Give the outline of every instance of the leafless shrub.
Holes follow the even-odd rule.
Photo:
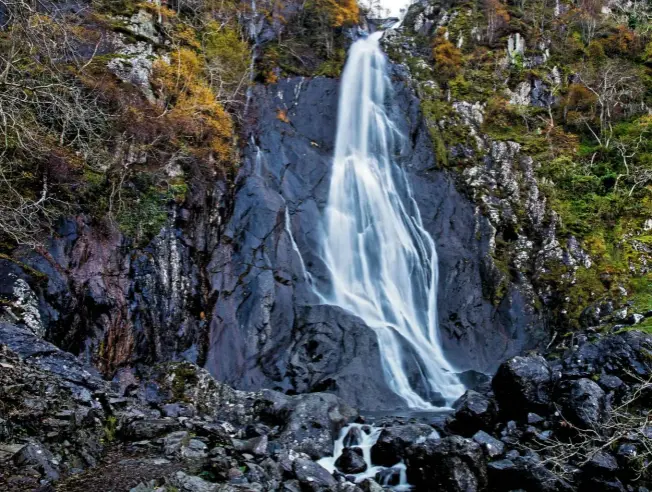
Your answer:
[[[90,62],[79,57],[79,44],[90,39],[81,39],[85,34],[82,28],[63,14],[51,13],[51,5],[36,2],[0,0],[0,6],[4,15],[2,29],[6,35],[0,49],[0,178],[0,232],[21,244],[39,244],[39,233],[68,207],[56,193],[57,184],[61,181],[61,169],[49,169],[48,164],[54,148],[66,154],[70,166],[84,162],[99,168],[107,161],[102,138],[109,116],[101,106],[98,95],[82,86],[71,74],[81,74]]]
[[[609,410],[607,417],[600,425],[586,429],[580,428],[564,418],[559,407],[557,410],[561,419],[561,425],[571,437],[567,439],[553,437],[544,441],[537,439],[531,444],[523,447],[538,452],[542,457],[541,464],[553,472],[559,478],[571,482],[574,474],[602,451],[609,452],[617,445],[624,442],[637,442],[638,454],[630,461],[630,468],[636,474],[635,481],[648,473],[647,467],[652,459],[652,440],[650,436],[650,427],[652,423],[652,410],[641,405],[641,398],[652,390],[652,378],[645,380],[631,374],[638,382],[634,391],[619,404]]]

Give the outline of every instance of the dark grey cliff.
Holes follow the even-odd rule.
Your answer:
[[[235,197],[235,210],[211,263],[212,283],[218,297],[212,319],[207,368],[219,378],[248,389],[267,386],[293,392],[332,390],[354,405],[369,409],[399,405],[384,383],[375,336],[361,321],[333,306],[319,305],[312,284],[328,279],[318,253],[322,212],[326,202],[336,126],[338,81],[323,78],[307,79],[298,78],[255,89],[254,125]],[[440,267],[439,308],[442,335],[448,355],[460,370],[493,371],[501,361],[536,344],[543,334],[542,321],[525,294],[514,284],[497,307],[486,296],[494,267],[489,251],[494,232],[485,217],[457,190],[451,177],[437,166],[428,136],[421,122],[418,101],[396,70],[395,94],[388,103],[401,133],[406,137],[398,162],[405,169],[426,227],[436,241]]]
[[[226,189],[222,183],[195,185],[185,206],[171,209],[169,224],[147,247],[133,250],[120,234],[87,225],[82,217],[65,222],[41,252],[25,251],[16,256],[26,271],[6,260],[2,272],[10,295],[19,300],[10,321],[29,313],[24,306],[30,303],[37,314],[33,330],[65,349],[84,357],[109,376],[125,377],[133,367],[158,361],[185,359],[204,365],[215,377],[242,389],[271,388],[290,393],[332,391],[354,406],[366,409],[391,409],[402,405],[385,384],[375,333],[359,319],[334,306],[321,305],[312,284],[327,281],[328,275],[319,257],[322,213],[326,203],[337,116],[338,80],[294,78],[267,86],[256,86],[253,92],[247,145],[234,189]],[[489,300],[499,281],[489,250],[495,233],[488,221],[457,188],[450,174],[437,165],[416,99],[402,70],[394,68],[395,91],[388,104],[400,132],[405,136],[403,147],[397,150],[399,164],[404,168],[425,225],[435,240],[439,257],[439,314],[443,343],[450,358],[460,371],[493,372],[501,361],[537,344],[544,334],[541,320],[527,294],[519,285],[509,284],[498,306]]]

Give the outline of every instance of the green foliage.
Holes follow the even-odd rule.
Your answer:
[[[149,187],[143,192],[129,192],[125,193],[126,202],[122,207],[116,218],[120,229],[126,236],[133,239],[137,244],[141,244],[145,243],[156,235],[166,224],[168,217],[168,212],[167,203],[174,197],[168,193],[162,193],[153,187]]]
[[[172,396],[174,401],[187,401],[186,389],[187,385],[195,385],[198,380],[196,370],[196,368],[190,364],[180,363],[173,369]]]
[[[462,70],[462,55],[460,51],[447,37],[447,30],[444,28],[440,28],[433,42],[433,47],[432,54],[435,65],[436,72],[441,81],[445,81],[449,80],[457,75]]]
[[[339,77],[341,75],[346,59],[346,52],[343,48],[339,48],[334,51],[333,56],[320,64],[316,70],[314,75],[319,76],[323,76],[335,78]]]
[[[111,442],[115,441],[116,436],[117,424],[117,418],[112,415],[106,418],[104,425],[104,437],[107,442]]]
[[[230,26],[221,26],[214,22],[210,22],[204,30],[203,41],[203,52],[207,62],[210,84],[218,98],[234,99],[239,94],[243,94],[247,87],[251,60],[251,50],[248,43],[243,39],[235,28]]]
[[[642,222],[652,215],[652,118],[644,114],[645,104],[652,104],[652,51],[651,30],[635,22],[624,23],[622,16],[587,11],[587,3],[574,4],[560,15],[554,13],[554,3],[540,3],[487,1],[480,3],[460,2],[447,11],[447,22],[431,35],[432,73],[417,59],[398,60],[407,64],[421,88],[421,106],[439,164],[462,170],[469,162],[483,158],[452,108],[455,100],[484,104],[484,120],[479,132],[494,140],[511,141],[520,144],[521,153],[533,157],[539,189],[559,218],[557,233],[562,245],[566,236],[574,235],[590,255],[593,266],[574,270],[562,265],[548,265],[550,272],[541,274],[541,282],[559,293],[560,316],[576,328],[578,315],[590,302],[607,296],[618,299],[621,293],[617,286],[624,286],[639,300],[652,298],[652,286],[646,281],[633,288],[652,256],[646,252],[652,236],[641,232]],[[514,91],[534,83],[551,92],[550,107],[543,99],[538,106],[512,104]],[[509,280],[512,252],[508,242],[503,243],[497,238],[494,262],[504,277]],[[527,45],[525,55],[515,54],[509,63],[505,63],[507,36],[516,32],[523,36]],[[521,228],[528,228],[523,211],[515,210]],[[500,284],[492,299],[498,303],[505,285]],[[461,144],[465,146],[466,152],[450,152]],[[422,88],[434,86],[435,80],[441,89],[428,91]],[[533,66],[534,55],[545,61]],[[547,39],[552,41],[545,49],[540,41]],[[500,187],[489,192],[499,195]]]
[[[208,0],[190,11],[181,5],[175,11],[155,3],[124,0],[103,0],[93,4],[91,12],[53,16],[46,10],[38,14],[25,3],[12,3],[6,13],[9,26],[0,40],[0,67],[5,85],[0,94],[0,138],[5,144],[0,157],[0,169],[4,178],[0,184],[0,243],[5,251],[19,244],[39,245],[49,234],[52,224],[62,215],[81,213],[104,225],[116,225],[139,244],[156,234],[167,218],[168,201],[184,201],[188,188],[181,178],[168,179],[162,168],[173,158],[181,164],[183,173],[196,179],[224,176],[237,163],[233,150],[236,135],[230,112],[238,108],[247,88],[251,57],[248,43],[240,37],[236,19],[240,7],[236,2]],[[113,61],[130,62],[130,56],[110,51],[111,42],[95,53],[98,47],[119,32],[127,44],[139,39],[150,43],[126,19],[135,12],[149,16],[162,44],[152,43],[155,52],[152,79],[154,98],[132,85],[120,82],[106,66]]]
[[[320,76],[336,77],[340,75],[344,64],[348,43],[343,30],[360,22],[360,10],[355,0],[308,0],[300,4],[299,9],[288,18],[284,18],[274,11],[269,14],[285,25],[283,37],[265,44],[262,55],[257,59],[257,80],[264,83],[275,83],[279,77],[292,76]]]

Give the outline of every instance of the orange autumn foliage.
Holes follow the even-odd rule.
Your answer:
[[[307,5],[308,9],[311,7],[326,18],[327,22],[330,26],[335,28],[358,23],[360,15],[359,7],[356,0],[314,0],[313,5]]]
[[[462,61],[462,56],[461,52],[451,41],[446,38],[446,28],[440,28],[434,40],[432,54],[437,71],[445,80],[449,80],[460,72]]]
[[[174,133],[179,145],[186,147],[195,154],[210,154],[219,161],[224,162],[230,158],[233,126],[231,119],[215,96],[204,76],[204,63],[194,51],[186,48],[181,48],[172,53],[170,61],[158,60],[154,67],[154,83],[166,104],[164,116],[170,125],[177,129]]]
[[[601,40],[605,53],[613,55],[629,55],[633,56],[642,49],[642,44],[638,35],[626,26],[621,25],[616,28],[616,31],[605,39]]]

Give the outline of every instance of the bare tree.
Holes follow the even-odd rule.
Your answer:
[[[597,142],[606,149],[610,147],[613,135],[613,123],[619,115],[626,114],[633,109],[645,93],[639,72],[635,67],[627,65],[621,60],[610,60],[598,67],[585,65],[578,74],[580,82],[595,96],[597,127],[592,123],[591,118],[585,118],[584,123]]]
[[[98,95],[74,82],[64,66],[74,66],[82,72],[90,62],[79,57],[77,30],[60,12],[49,16],[42,12],[50,7],[55,11],[54,6],[22,0],[14,1],[0,0],[4,17],[3,30],[8,34],[0,52],[0,175],[0,231],[20,243],[35,245],[39,242],[38,232],[68,207],[54,192],[56,177],[48,167],[48,162],[62,160],[52,154],[52,148],[58,148],[70,158],[100,166],[106,159],[102,153],[101,134],[109,117],[99,104]]]
[[[565,439],[554,437],[544,441],[536,440],[532,446],[523,445],[523,449],[532,449],[542,455],[541,466],[545,466],[561,479],[572,480],[575,471],[581,468],[594,458],[598,453],[609,450],[618,443],[635,441],[639,443],[638,455],[631,465],[640,478],[648,472],[647,464],[652,458],[652,439],[650,439],[649,429],[652,422],[652,414],[641,402],[652,388],[652,379],[644,380],[634,375],[630,375],[639,382],[633,392],[619,405],[609,410],[606,420],[598,425],[588,428],[581,428],[564,418],[559,407],[557,411],[561,418],[561,424],[572,437]]]

